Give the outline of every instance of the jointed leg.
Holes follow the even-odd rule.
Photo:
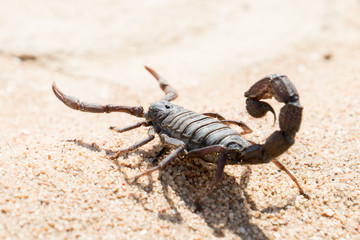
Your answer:
[[[93,103],[81,102],[78,98],[66,95],[61,91],[58,89],[54,82],[52,86],[53,91],[57,98],[61,101],[67,106],[75,110],[78,110],[86,112],[99,113],[121,112],[123,112],[139,117],[143,117],[144,115],[144,111],[142,107],[132,107],[107,104],[109,105],[102,105]]]
[[[206,147],[199,149],[193,150],[188,153],[188,157],[191,158],[200,158],[206,156],[204,155],[220,153],[219,160],[218,158],[218,163],[214,179],[212,181],[202,192],[196,199],[195,201],[195,205],[199,208],[199,203],[203,197],[207,195],[213,188],[216,184],[218,184],[222,177],[226,163],[227,157],[227,148],[221,145],[215,145],[213,146]]]
[[[115,159],[122,155],[134,150],[142,146],[151,141],[155,138],[155,131],[153,127],[150,127],[148,133],[149,136],[145,139],[141,141],[134,144],[128,148],[123,149],[119,150],[114,153],[108,153],[111,159]]]
[[[149,67],[145,66],[146,70],[150,72],[158,81],[162,90],[164,91],[166,95],[165,96],[162,100],[166,101],[170,101],[174,100],[177,96],[177,93],[175,89],[170,86],[166,80],[162,78],[159,74]]]
[[[163,142],[168,145],[176,146],[177,148],[169,155],[165,158],[155,167],[149,169],[139,174],[133,178],[132,183],[142,176],[152,173],[152,172],[162,168],[168,163],[172,160],[176,158],[179,154],[183,152],[186,148],[185,144],[181,141],[177,139],[173,138],[170,137],[165,134],[161,134],[160,136]]]
[[[284,165],[280,163],[277,159],[273,159],[272,162],[281,170],[285,171],[288,175],[295,183],[297,186],[299,190],[301,195],[303,195],[306,199],[310,199],[309,195],[306,194],[301,187],[297,180],[288,169],[286,169]]]
[[[223,123],[227,125],[233,124],[238,126],[242,128],[243,130],[244,131],[239,134],[243,135],[251,133],[252,131],[244,122],[235,120],[227,120],[221,115],[217,113],[209,112],[205,113],[203,113],[203,115],[219,119],[221,123]]]
[[[210,146],[198,149],[192,150],[188,153],[187,157],[190,158],[201,158],[205,156],[205,155],[219,153],[227,149],[224,146],[220,145],[212,145],[214,146]]]
[[[133,125],[128,126],[123,128],[118,128],[114,126],[112,126],[111,125],[110,130],[113,130],[119,133],[120,133],[131,130],[137,128],[141,126],[149,126],[148,122],[147,121],[143,121],[138,123],[137,123]]]
[[[180,146],[169,155],[165,158],[155,167],[149,169],[141,173],[134,177],[132,182],[134,182],[139,178],[142,176],[147,175],[153,172],[162,168],[169,162],[174,159],[183,151],[184,151],[185,147],[186,146]]]
[[[202,113],[203,115],[218,119],[219,120],[225,120],[225,118],[221,115],[217,113],[211,112],[205,112],[207,113]]]
[[[221,120],[221,122],[227,125],[233,124],[238,126],[242,128],[243,130],[244,131],[239,134],[242,135],[248,134],[252,132],[252,128],[251,130],[244,122],[235,120]]]
[[[215,186],[219,183],[222,177],[226,163],[226,158],[227,150],[225,149],[223,149],[220,154],[216,171],[215,176],[211,182],[202,192],[195,200],[195,204],[198,208],[199,207],[199,203],[203,197],[207,195],[213,188]]]
[[[162,147],[162,149],[158,152],[154,158],[153,157],[151,161],[153,164],[157,164],[160,157],[162,157],[164,153],[165,153],[167,149],[166,147]]]

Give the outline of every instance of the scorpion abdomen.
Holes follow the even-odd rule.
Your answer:
[[[251,144],[243,138],[239,133],[217,120],[217,119],[184,109],[180,107],[176,106],[176,111],[173,111],[162,121],[161,126],[162,131],[172,137],[181,140],[186,144],[188,151],[214,145],[226,145],[229,143],[235,143],[237,149],[241,151]]]

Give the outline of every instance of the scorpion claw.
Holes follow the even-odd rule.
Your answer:
[[[79,110],[84,112],[101,113],[122,112],[127,113],[133,115],[137,117],[144,117],[144,112],[143,107],[131,107],[127,106],[115,105],[110,104],[104,105],[93,103],[83,102],[78,99],[78,98],[64,94],[56,85],[53,81],[52,88],[52,89],[56,97],[67,106],[75,110]]]
[[[169,85],[169,83],[163,78],[154,70],[151,68],[147,66],[144,66],[147,71],[159,82],[160,86],[160,87],[165,93],[166,94],[162,100],[166,101],[170,101],[174,100],[177,96],[177,91]]]
[[[217,167],[214,178],[206,188],[195,197],[195,211],[202,211],[202,198],[208,194],[221,180],[226,164],[239,164],[243,165],[267,163],[273,161],[279,168],[287,173],[297,186],[301,195],[307,199],[311,199],[302,189],[294,176],[275,158],[285,152],[295,141],[295,136],[300,127],[303,109],[299,101],[299,96],[295,87],[285,75],[271,74],[255,83],[245,94],[247,109],[250,115],[257,118],[265,116],[270,111],[274,116],[274,125],[277,120],[274,109],[261,99],[273,98],[286,105],[281,108],[278,119],[280,130],[273,132],[262,145],[243,139],[240,135],[250,133],[251,129],[241,121],[228,120],[216,113],[199,114],[171,103],[177,96],[177,92],[168,82],[152,69],[146,66],[146,70],[158,81],[160,87],[165,94],[161,101],[152,104],[146,113],[142,107],[136,107],[109,104],[105,105],[80,101],[78,98],[66,95],[53,83],[52,88],[56,97],[67,106],[73,109],[86,112],[101,113],[121,112],[146,119],[144,121],[122,128],[110,127],[110,129],[120,133],[144,126],[148,127],[148,137],[127,147],[123,147],[116,151],[106,150],[106,156],[118,164],[116,159],[143,146],[153,140],[157,133],[160,137],[161,142],[165,146],[156,157],[156,159],[162,155],[167,148],[175,148],[172,152],[161,160],[157,165],[130,178],[126,176],[125,181],[129,184],[137,184],[138,179],[160,169],[178,157],[186,155],[190,158],[203,158],[207,161],[214,162],[214,158],[217,158]],[[229,124],[236,124],[243,129],[243,133],[238,133],[228,127]],[[86,144],[73,140],[84,146],[99,151],[100,147],[95,144]],[[211,119],[207,117],[217,118],[218,120]],[[149,181],[153,180],[149,176]]]

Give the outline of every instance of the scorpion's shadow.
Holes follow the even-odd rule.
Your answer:
[[[176,195],[180,197],[188,208],[196,211],[199,216],[203,218],[209,227],[213,229],[215,237],[224,237],[224,230],[228,229],[243,239],[268,239],[264,232],[257,226],[249,222],[250,218],[249,209],[256,210],[256,205],[246,193],[246,188],[249,176],[251,172],[250,168],[245,169],[238,183],[235,177],[227,174],[224,171],[222,182],[215,187],[215,189],[204,198],[201,205],[201,210],[197,210],[194,202],[199,193],[208,185],[214,175],[216,167],[209,167],[212,165],[204,164],[198,160],[185,158],[181,159],[178,158],[173,162],[167,165],[159,171],[159,180],[162,185],[165,197],[169,205],[171,210],[164,213],[159,213],[159,218],[175,223],[182,223],[183,219],[181,215],[169,194],[169,188],[173,189]],[[93,151],[99,152],[101,149],[94,143],[90,144],[77,140],[66,140]],[[151,192],[153,188],[150,176],[150,180],[148,185],[137,184],[138,187],[147,192]],[[289,204],[284,206],[266,209],[262,210],[262,212],[285,209]],[[137,149],[132,154],[147,155],[150,153]],[[117,160],[112,160],[117,166],[119,170],[127,177],[122,171],[122,167]],[[149,161],[149,159],[144,158],[144,161]],[[141,199],[137,201],[141,204]]]
[[[184,202],[186,207],[195,211],[198,215],[204,219],[208,226],[214,230],[213,234],[217,237],[224,237],[224,231],[226,228],[243,239],[268,239],[264,232],[257,226],[249,222],[251,218],[249,211],[251,209],[256,210],[256,205],[246,193],[245,189],[251,172],[250,168],[245,169],[241,177],[240,182],[237,182],[235,177],[224,173],[221,183],[217,185],[215,189],[204,198],[201,205],[201,210],[196,209],[195,200],[198,195],[209,183],[214,175],[216,167],[212,168],[198,159],[179,159],[179,158],[159,171],[159,180],[162,184],[164,195],[170,207],[170,211],[163,213],[159,213],[159,218],[175,223],[182,223],[183,219],[176,205],[173,201],[168,190],[171,188]],[[149,177],[150,181],[147,185],[137,184],[138,187],[147,192],[151,192],[153,188],[151,178]]]
[[[224,237],[224,230],[227,229],[244,239],[269,239],[260,228],[250,222],[249,208],[256,209],[254,202],[249,197],[244,190],[246,187],[251,170],[247,169],[243,173],[239,182],[237,182],[235,177],[224,173],[221,183],[216,186],[213,191],[203,198],[201,205],[201,209],[197,209],[194,202],[199,193],[209,184],[214,174],[216,168],[212,168],[203,164],[199,160],[191,159],[178,160],[175,164],[168,166],[159,172],[159,179],[163,185],[164,195],[175,215],[167,214],[159,214],[161,218],[170,220],[177,219],[182,219],[168,194],[167,188],[172,188],[176,194],[181,198],[190,209],[194,209],[198,215],[204,219],[208,226],[214,230],[213,234],[217,237]],[[180,172],[183,168],[187,169],[183,181],[178,181],[176,174],[169,174],[169,172],[176,173]],[[206,176],[194,176],[202,174]]]

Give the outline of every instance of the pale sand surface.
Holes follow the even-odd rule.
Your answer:
[[[282,0],[266,1],[189,1],[85,1],[3,0],[0,4],[0,239],[293,239],[360,239],[360,185],[359,147],[360,143],[360,1],[351,0],[289,1]],[[104,151],[98,151],[90,145],[94,143],[105,149],[115,149],[127,146],[146,137],[146,127],[120,134],[107,130],[109,126],[125,126],[139,121],[134,117],[120,113],[106,114],[91,114],[71,110],[56,99],[51,90],[53,80],[65,92],[91,102],[146,106],[164,96],[157,84],[143,68],[145,64],[154,68],[178,90],[179,96],[174,103],[199,112],[218,112],[230,119],[243,120],[255,131],[246,138],[256,142],[263,142],[278,126],[272,127],[272,117],[269,113],[264,119],[254,119],[246,113],[243,93],[255,82],[266,75],[275,72],[288,75],[299,91],[304,112],[301,128],[291,149],[278,158],[292,171],[311,198],[307,200],[301,196],[291,179],[272,164],[252,166],[250,170],[243,166],[227,166],[221,184],[203,200],[203,211],[195,212],[194,199],[213,177],[215,167],[198,160],[187,161],[178,159],[159,172],[138,180],[138,184],[130,185],[124,180],[153,166],[151,160],[161,148],[158,136],[154,141],[114,162],[107,158]],[[278,113],[281,103],[269,101]],[[73,144],[72,139],[82,140],[84,144]]]

